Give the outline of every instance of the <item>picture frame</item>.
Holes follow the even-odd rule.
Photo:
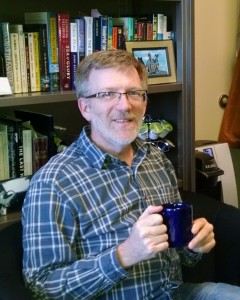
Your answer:
[[[126,50],[134,55],[134,57],[141,61],[146,67],[148,75],[148,84],[157,84],[172,83],[176,82],[176,70],[175,57],[173,45],[173,40],[157,40],[155,41],[126,41]]]

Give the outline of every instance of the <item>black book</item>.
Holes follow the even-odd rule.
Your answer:
[[[36,132],[37,132],[48,137],[48,159],[49,159],[54,155],[56,154],[56,150],[54,142],[54,119],[53,115],[36,112],[25,110],[15,110],[14,112],[16,117],[22,119],[23,122],[30,121],[31,124]]]
[[[0,123],[6,124],[8,128],[8,145],[9,167],[9,172],[10,178],[24,177],[24,172],[23,151],[22,129],[22,123],[21,119],[13,117],[6,115],[0,115]]]

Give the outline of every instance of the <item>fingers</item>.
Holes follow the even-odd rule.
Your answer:
[[[207,222],[207,220],[203,218],[198,218],[200,219],[195,220],[193,224],[192,231],[194,237],[190,243],[188,244],[189,249],[196,251],[194,252],[208,253],[215,245],[216,244],[214,236],[213,225]]]
[[[161,206],[155,206],[149,205],[139,218],[139,220],[140,220],[144,219],[153,214],[160,213],[163,209],[163,207]]]

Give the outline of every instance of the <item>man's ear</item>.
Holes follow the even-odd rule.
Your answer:
[[[91,104],[89,100],[90,99],[80,98],[78,100],[78,107],[83,117],[88,121],[90,121],[91,117],[89,116],[91,116],[90,111],[91,113]]]

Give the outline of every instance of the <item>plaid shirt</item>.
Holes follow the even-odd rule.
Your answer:
[[[182,280],[181,275],[180,260],[186,264],[193,264],[199,259],[199,255],[193,254],[185,248],[178,252],[174,249],[169,249],[161,253],[151,260],[141,262],[126,270],[121,267],[116,256],[117,245],[125,240],[129,235],[133,225],[149,204],[156,205],[172,201],[181,201],[178,191],[174,169],[165,155],[155,148],[138,139],[133,144],[135,155],[131,166],[97,148],[88,137],[90,128],[86,127],[82,132],[79,138],[64,151],[54,157],[39,171],[35,174],[32,180],[24,202],[22,219],[23,225],[23,245],[24,249],[23,268],[23,273],[28,286],[34,293],[38,299],[126,299],[158,299],[163,293],[167,293],[177,287]]]

